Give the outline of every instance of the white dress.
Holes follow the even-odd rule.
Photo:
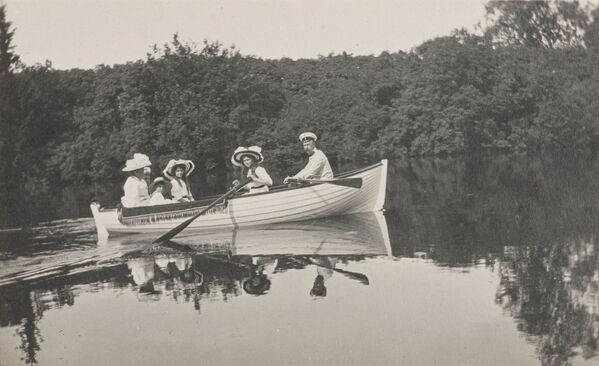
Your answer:
[[[173,197],[173,201],[177,202],[184,201],[189,201],[193,200],[193,198],[187,187],[186,182],[181,179],[174,178],[169,182],[172,184],[171,193]]]
[[[165,199],[161,192],[155,192],[151,194],[150,205],[160,205],[173,203],[175,202],[169,199]]]
[[[250,195],[251,194],[265,192],[269,192],[269,187],[274,183],[264,167],[258,166],[254,171],[255,176],[258,178],[244,186],[244,189],[249,190]],[[252,176],[251,170],[248,170],[247,176],[248,178]]]
[[[148,193],[148,187],[146,181],[133,176],[129,176],[126,181],[123,188],[124,192],[124,196],[121,198],[121,202],[124,207],[131,207],[146,206],[150,204],[150,197]]]

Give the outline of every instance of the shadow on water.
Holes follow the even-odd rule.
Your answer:
[[[299,288],[308,298],[325,298],[337,290],[329,279],[334,275],[358,286],[372,285],[373,281],[368,269],[373,272],[385,261],[400,267],[404,259],[415,258],[430,266],[467,271],[485,267],[498,278],[492,301],[517,322],[518,329],[534,347],[541,365],[565,365],[575,357],[596,361],[598,356],[599,326],[599,162],[594,159],[562,156],[542,159],[500,156],[469,161],[462,159],[428,159],[401,161],[390,166],[385,225],[372,216],[321,220],[305,223],[292,223],[261,229],[213,233],[198,238],[181,236],[172,246],[150,246],[151,238],[127,237],[114,240],[97,249],[90,220],[68,221],[34,228],[31,233],[17,233],[15,239],[0,240],[3,279],[18,276],[5,269],[32,265],[38,260],[70,253],[69,264],[91,257],[95,260],[43,277],[36,271],[22,275],[20,281],[9,281],[0,288],[0,327],[16,327],[24,362],[35,363],[43,338],[37,325],[48,309],[74,306],[77,296],[83,293],[108,289],[135,292],[138,301],[173,301],[188,304],[201,313],[202,305],[217,301],[227,302],[239,296],[261,297],[269,294],[276,281],[283,281],[279,275],[312,270],[309,288]]]

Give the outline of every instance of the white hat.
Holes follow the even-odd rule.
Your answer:
[[[163,173],[168,176],[175,176],[175,171],[177,166],[182,166],[184,169],[184,175],[188,177],[195,168],[195,164],[190,160],[186,160],[180,159],[177,160],[171,159],[164,170]]]
[[[264,160],[262,153],[261,155],[262,148],[258,146],[253,146],[246,148],[240,145],[235,151],[232,156],[231,161],[235,166],[243,166],[241,161],[244,155],[249,155],[255,158],[258,164]]]
[[[165,179],[161,177],[156,177],[150,185],[148,191],[152,194],[158,184],[162,184],[164,185],[164,189],[168,191],[171,189],[171,183]]]
[[[314,133],[310,132],[305,132],[301,134],[300,133],[299,140],[302,142],[304,142],[305,139],[312,139],[313,141],[317,141],[317,137]]]
[[[151,165],[150,159],[147,155],[138,153],[135,153],[133,159],[130,159],[126,161],[126,167],[122,169],[122,171],[129,172],[129,171],[133,171],[147,167]]]

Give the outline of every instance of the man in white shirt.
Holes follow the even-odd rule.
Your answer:
[[[289,178],[302,179],[333,179],[334,176],[327,157],[321,150],[317,149],[315,143],[317,140],[317,136],[311,132],[304,132],[299,137],[300,141],[302,142],[304,151],[309,155],[309,162],[302,170],[293,176],[285,178],[284,183],[287,183]]]

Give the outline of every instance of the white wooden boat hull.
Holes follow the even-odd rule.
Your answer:
[[[332,184],[316,184],[299,188],[276,190],[265,193],[239,196],[229,199],[225,208],[219,212],[202,215],[192,222],[185,230],[187,232],[225,229],[313,219],[323,217],[365,212],[374,212],[383,210],[385,198],[387,171],[387,160],[382,160],[379,164],[360,170],[353,174],[342,176],[348,178],[362,178],[362,187],[358,189]],[[151,223],[125,225],[119,221],[117,209],[101,209],[98,203],[92,203],[91,208],[100,238],[110,235],[140,233],[165,233],[185,221],[187,217]]]

